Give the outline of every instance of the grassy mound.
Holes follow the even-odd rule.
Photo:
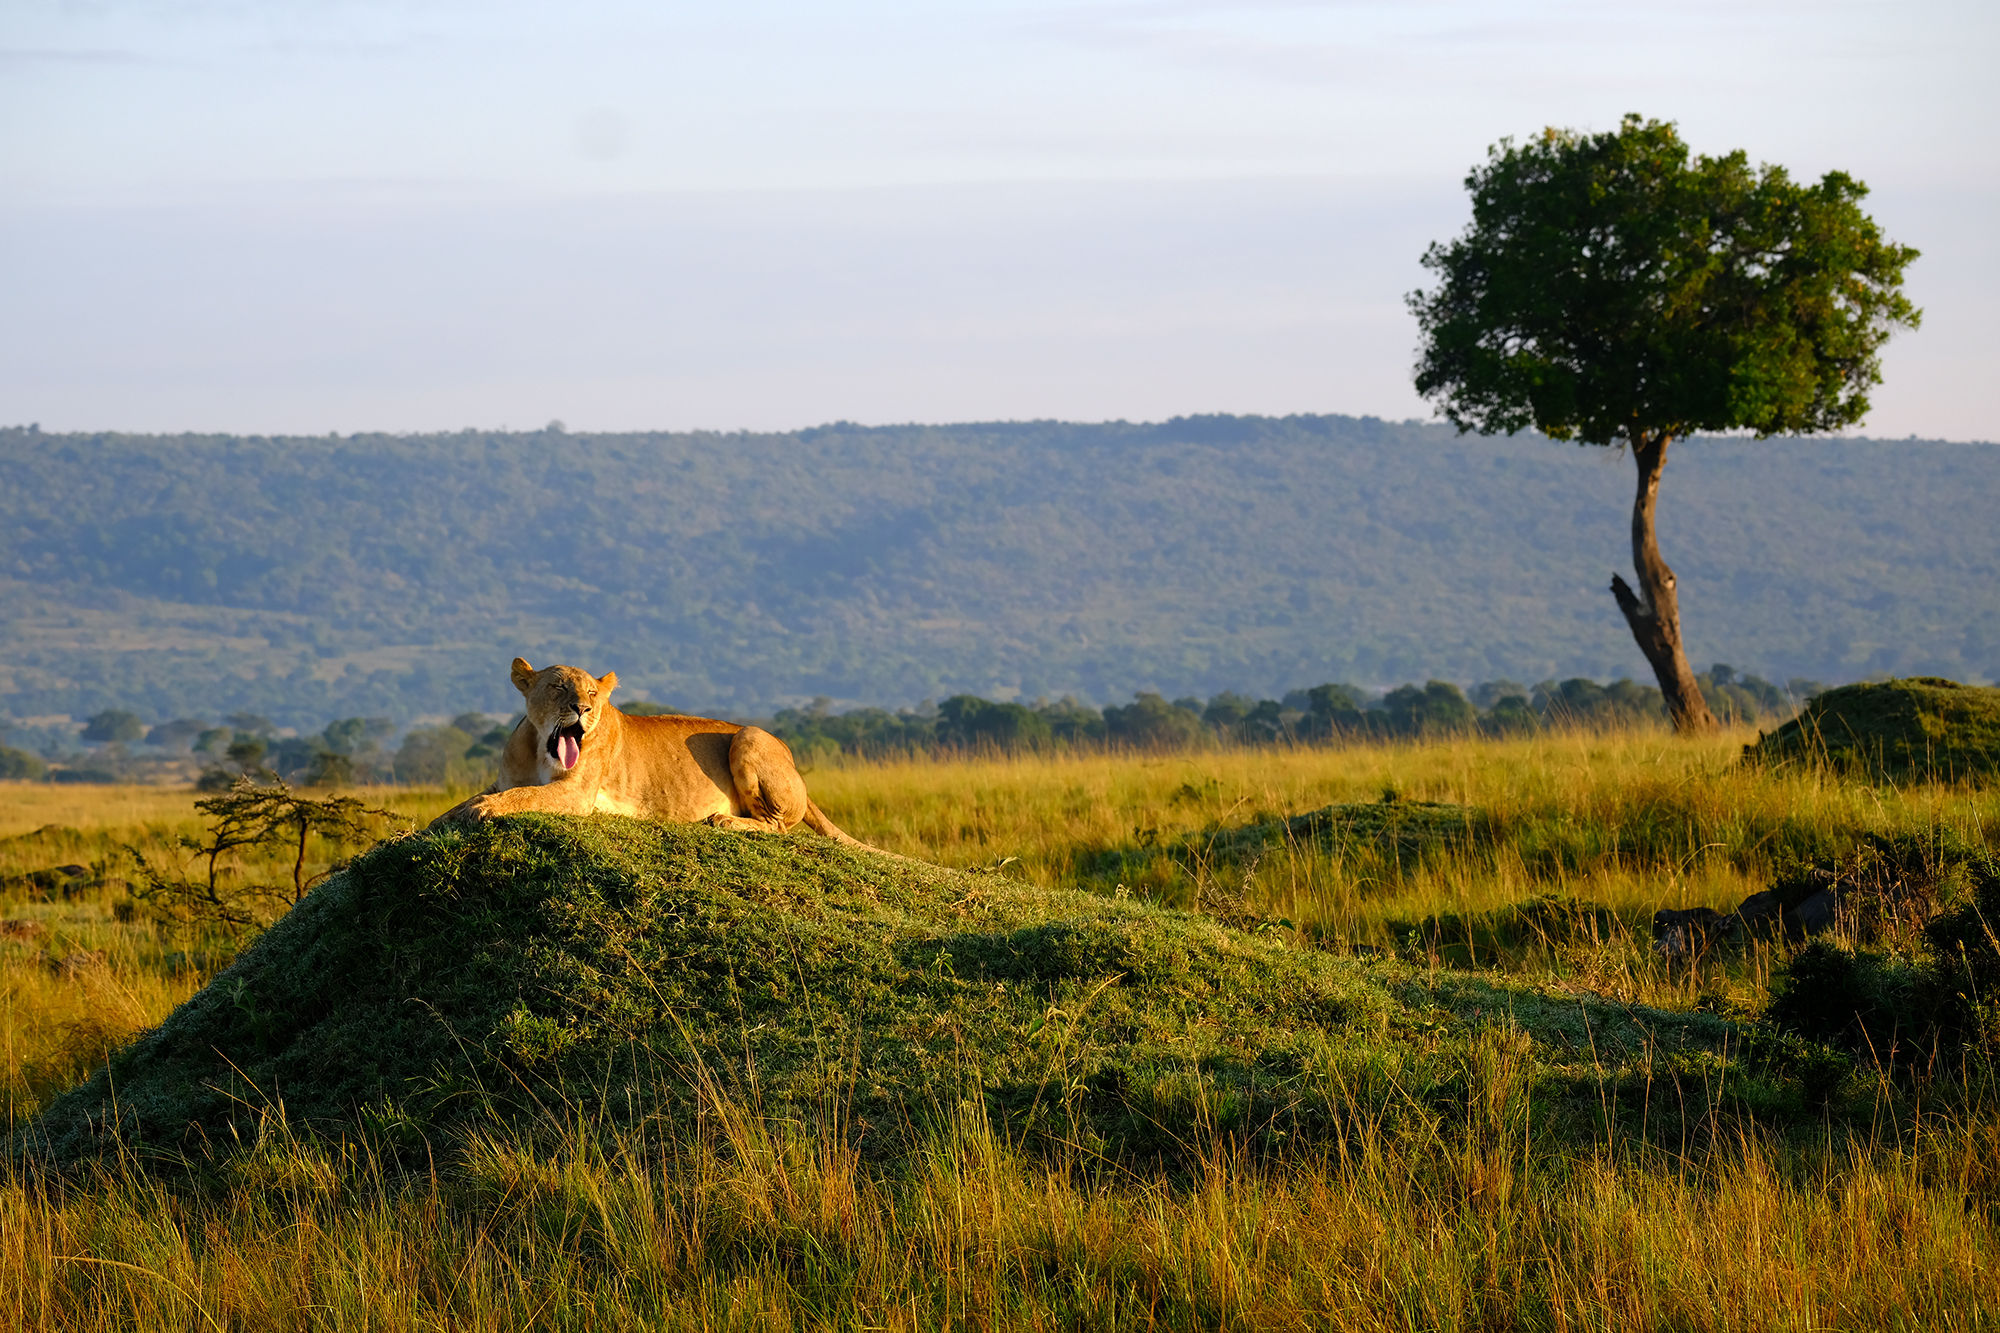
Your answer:
[[[1238,859],[1291,843],[1315,841],[1341,852],[1371,851],[1382,857],[1412,863],[1427,850],[1468,844],[1483,832],[1480,813],[1462,805],[1401,799],[1389,793],[1380,802],[1331,805],[1299,815],[1266,820],[1211,835],[1205,839],[1215,852]],[[1196,845],[1205,840],[1198,837],[1187,840]]]
[[[1746,756],[1765,762],[1825,761],[1839,771],[1860,772],[1874,778],[1940,777],[1950,779],[1990,777],[2000,771],[2000,688],[1968,686],[1937,678],[1918,677],[1846,686],[1816,696],[1796,718],[1746,749]]]
[[[1351,1114],[1465,1116],[1490,1101],[1496,1077],[1540,1117],[1627,1115],[1660,1131],[1669,1116],[1616,1089],[1672,1088],[1674,1115],[1707,1115],[1710,1089],[1762,1111],[1806,1107],[1803,1084],[1716,1015],[1662,1013],[1559,990],[1318,953],[1287,943],[1284,931],[1240,932],[1202,916],[875,857],[818,838],[747,835],[613,818],[525,817],[383,844],[314,892],[202,991],[15,1137],[14,1151],[68,1163],[118,1148],[175,1160],[231,1154],[280,1109],[289,1125],[440,1153],[482,1125],[552,1116],[620,1122],[690,1120],[718,1099],[858,1137],[863,1153],[891,1155],[943,1109],[979,1097],[1010,1134],[1135,1157],[1170,1157],[1195,1134],[1222,1129],[1270,1145],[1312,1136]]]
[[[1293,816],[1264,814],[1242,825],[1218,824],[1162,841],[1154,830],[1142,830],[1139,842],[1099,850],[1079,858],[1079,869],[1098,880],[1139,874],[1163,856],[1197,872],[1224,863],[1242,865],[1289,846],[1312,845],[1336,855],[1409,869],[1426,857],[1469,845],[1487,834],[1487,821],[1480,811],[1458,804],[1405,800],[1390,792],[1376,802],[1331,805]],[[1183,793],[1199,794],[1195,788],[1183,787]]]

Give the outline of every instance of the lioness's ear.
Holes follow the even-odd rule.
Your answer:
[[[597,680],[602,695],[607,696],[617,687],[617,677],[615,672],[608,672]]]
[[[511,671],[512,682],[524,695],[528,692],[536,671],[525,658],[517,657],[513,660]]]

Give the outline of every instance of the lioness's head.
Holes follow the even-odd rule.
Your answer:
[[[573,769],[580,761],[585,743],[602,720],[604,705],[618,682],[614,671],[596,679],[580,669],[559,665],[537,670],[518,656],[512,663],[512,681],[526,699],[526,723],[534,732],[539,750],[559,769]]]

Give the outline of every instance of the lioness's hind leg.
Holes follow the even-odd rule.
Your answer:
[[[714,814],[701,821],[712,827],[728,831],[785,831],[769,822],[751,818],[720,814]]]
[[[760,728],[746,727],[732,738],[729,754],[729,766],[736,798],[741,807],[741,815],[713,817],[710,822],[720,828],[788,831],[806,817],[808,802],[805,785],[788,748],[781,740]]]

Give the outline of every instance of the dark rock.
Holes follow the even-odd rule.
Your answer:
[[[32,900],[49,901],[58,894],[65,898],[74,898],[97,882],[91,878],[90,868],[83,865],[67,864],[27,872],[0,879],[0,894],[20,894]]]
[[[1705,907],[1682,910],[1667,909],[1656,912],[1653,921],[1653,950],[1673,962],[1694,962],[1705,956],[1722,942],[1740,940],[1744,928],[1739,918]]]
[[[1754,934],[1763,935],[1777,928],[1784,906],[1776,894],[1768,889],[1749,896],[1740,904],[1736,914],[1746,928]]]
[[[1787,937],[1796,939],[1822,933],[1833,928],[1839,915],[1840,899],[1836,891],[1830,888],[1808,897],[1794,907],[1786,909],[1782,918],[1784,930]]]

